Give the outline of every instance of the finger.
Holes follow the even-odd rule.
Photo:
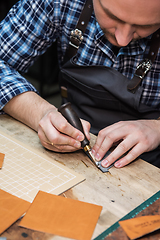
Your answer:
[[[84,138],[84,134],[80,131],[74,127],[70,124],[68,122],[61,114],[61,113],[58,112],[56,118],[54,117],[56,116],[51,115],[51,121],[56,129],[60,132],[73,138],[79,141],[82,141]]]
[[[125,139],[126,135],[126,128],[125,130],[123,126],[122,128],[116,128],[112,131],[109,131],[107,135],[106,132],[107,131],[101,131],[98,136],[97,139],[96,143],[92,150],[93,152],[95,149],[95,152],[93,153],[97,161],[101,160],[105,154],[114,144],[114,143],[121,142],[124,137]]]
[[[118,159],[122,157],[125,154],[137,143],[136,139],[135,139],[130,136],[127,137],[127,138],[122,141],[119,144],[102,162],[102,166],[104,167],[108,167]]]
[[[43,135],[44,136],[40,138],[41,144],[47,149],[57,152],[71,152],[76,151],[80,148],[70,146],[65,144],[66,145],[59,144],[55,144],[51,141],[47,139],[44,133],[42,133],[41,136]]]
[[[81,120],[84,132],[87,139],[90,140],[90,136],[89,132],[90,132],[91,125],[88,121],[82,120]]]
[[[102,159],[106,151],[109,150],[109,146],[111,143],[110,144],[108,140],[107,142],[106,135],[106,131],[103,130],[105,129],[101,130],[98,134],[96,141],[92,149],[92,153],[96,159],[98,161]],[[108,145],[107,143],[108,141]]]
[[[71,146],[65,145],[54,145],[53,143],[47,142],[42,142],[45,144],[42,144],[45,148],[55,152],[73,152],[78,150],[78,149]]]
[[[98,136],[96,140],[95,144],[92,149],[92,152],[95,157],[96,157],[96,153],[97,155],[97,160],[101,160],[104,155],[104,152],[101,156],[100,153],[98,153],[99,150],[102,145],[103,141],[105,141],[107,137],[110,138],[108,142],[108,148],[106,145],[106,151],[108,151],[110,147],[111,147],[115,144],[113,143],[117,144],[120,140],[121,142],[122,137],[118,137],[120,138],[118,139],[117,140],[118,136],[116,134],[117,133],[122,129],[120,128],[124,126],[124,124],[123,122],[119,122],[114,124],[113,124],[109,126],[104,129],[101,130],[98,134]],[[113,133],[113,137],[112,135],[112,131],[114,134],[115,131],[115,137]]]
[[[143,144],[139,143],[140,144],[135,145],[124,157],[119,160],[115,162],[114,166],[118,168],[120,168],[124,166],[125,166],[133,161],[138,158],[141,154],[145,152],[145,149],[143,148]]]
[[[68,149],[72,149],[77,149],[81,148],[81,143],[70,137],[66,135],[62,134],[56,130],[50,122],[49,121],[46,125],[45,131],[40,124],[38,131],[38,135],[43,146],[48,148],[48,149],[53,150],[54,148],[48,145],[50,144],[48,143],[52,143],[52,145],[57,146],[55,145],[70,146],[71,148]],[[46,146],[47,142],[48,144],[47,146]],[[68,148],[67,146],[67,150]]]

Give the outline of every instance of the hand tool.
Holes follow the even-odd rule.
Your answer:
[[[81,145],[84,151],[89,158],[94,164],[97,168],[98,168],[103,172],[108,172],[108,169],[112,167],[114,165],[112,165],[107,168],[102,167],[101,163],[102,159],[101,161],[96,161],[96,160],[92,154],[91,149],[91,147],[89,141],[85,135],[83,127],[80,119],[74,110],[72,109],[71,104],[69,101],[58,108],[58,110],[66,119],[71,125],[79,130],[83,133],[85,137],[83,141],[82,140]],[[110,153],[110,151],[108,151],[107,154],[108,156]],[[106,158],[106,155],[105,156]]]

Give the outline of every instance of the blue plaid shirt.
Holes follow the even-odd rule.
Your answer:
[[[21,0],[12,8],[4,20],[0,23],[0,109],[2,109],[7,102],[15,96],[26,91],[36,91],[36,89],[24,78],[18,72],[26,72],[28,68],[32,65],[37,57],[45,52],[50,45],[57,39],[58,45],[58,53],[59,63],[61,66],[70,37],[71,30],[75,29],[82,8],[84,4],[85,0]],[[120,49],[115,55],[114,46],[107,41],[93,13],[87,27],[84,37],[77,54],[77,64],[82,65],[102,65],[112,67],[130,79],[132,78],[138,64],[144,57],[145,49],[149,50],[150,36],[144,39],[132,42],[127,46]],[[160,109],[160,50],[151,69],[143,81],[144,90],[141,101],[145,104]]]

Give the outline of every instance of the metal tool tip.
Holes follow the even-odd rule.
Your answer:
[[[93,161],[97,162],[96,161],[96,160],[91,151],[90,149],[88,152]]]

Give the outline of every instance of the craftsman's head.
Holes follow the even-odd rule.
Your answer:
[[[160,0],[93,0],[94,9],[97,20],[102,29],[105,34],[106,38],[114,45],[119,47],[128,45],[130,41],[146,37],[156,31],[160,26]]]

